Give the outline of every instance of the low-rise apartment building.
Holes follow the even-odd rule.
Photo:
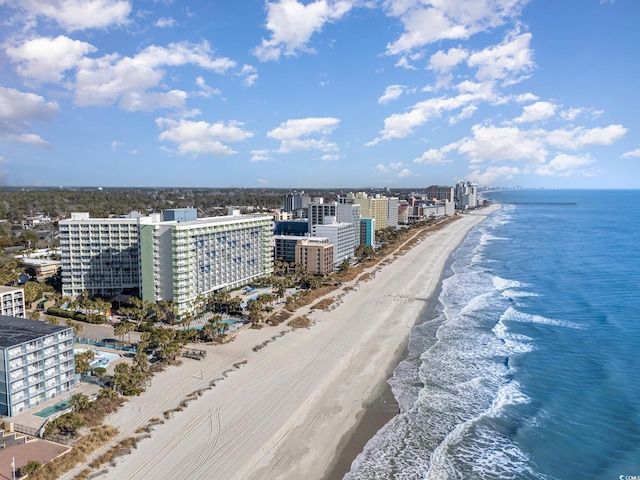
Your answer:
[[[21,288],[5,286],[0,286],[0,296],[1,300],[0,305],[0,315],[18,317],[24,318],[25,316],[24,290]]]
[[[69,391],[76,387],[76,379],[73,346],[73,328],[65,326],[56,326],[41,322],[6,316],[0,316],[0,415],[13,416],[23,411],[34,407],[45,401]]]

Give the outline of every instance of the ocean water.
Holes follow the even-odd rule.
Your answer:
[[[604,480],[640,476],[640,212],[640,191],[574,190],[520,190],[485,193],[503,207],[471,231],[450,260],[436,308],[424,313],[423,322],[412,330],[408,357],[398,366],[390,382],[402,412],[378,432],[356,459],[345,479],[521,479]]]

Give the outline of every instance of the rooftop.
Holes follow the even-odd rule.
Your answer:
[[[61,326],[51,325],[44,322],[14,317],[0,315],[0,348],[8,348],[40,338],[40,337],[67,330],[72,328],[63,325]]]
[[[6,286],[2,285],[1,287],[0,285],[0,293],[16,292],[17,290],[22,291],[24,290],[20,287]]]

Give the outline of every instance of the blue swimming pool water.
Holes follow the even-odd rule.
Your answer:
[[[56,413],[64,410],[69,407],[69,403],[70,397],[68,397],[54,404],[44,408],[33,414],[42,418],[46,418]]]

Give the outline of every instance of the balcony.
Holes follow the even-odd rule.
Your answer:
[[[14,370],[18,368],[20,368],[26,365],[26,362],[21,359],[18,361],[16,361],[10,362],[9,367],[10,365],[10,370]]]
[[[27,363],[30,364],[31,364],[40,360],[42,360],[42,356],[38,354],[31,354],[27,356]]]
[[[23,352],[21,347],[19,347],[9,350],[9,358],[11,359],[17,357],[17,356],[21,356]]]
[[[21,381],[15,382],[11,384],[11,390],[12,392],[16,392],[24,389],[26,385],[26,384],[22,379]]]

